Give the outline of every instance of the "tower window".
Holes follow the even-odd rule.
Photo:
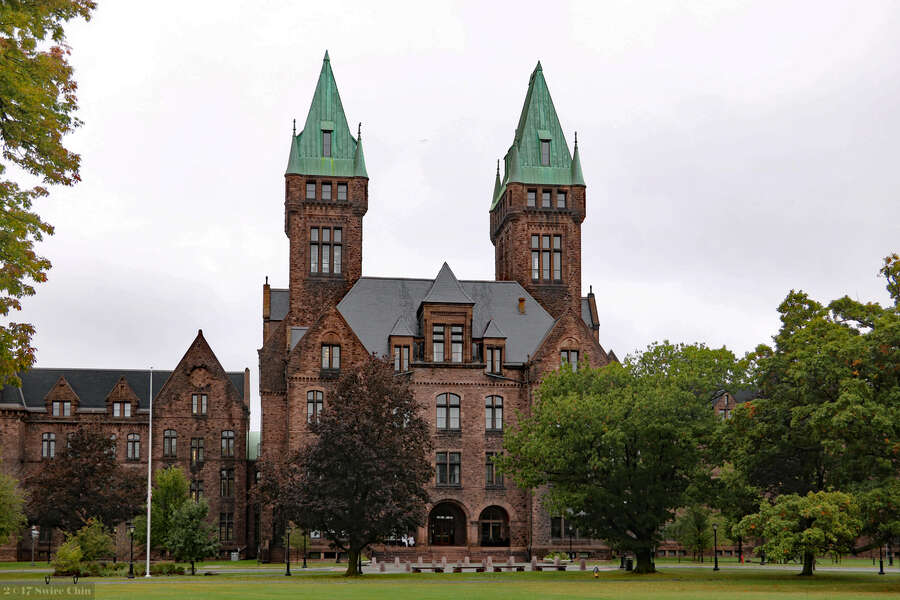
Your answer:
[[[332,139],[332,131],[323,131],[323,156],[328,157],[332,157],[332,147],[331,143]]]
[[[542,208],[551,208],[551,190],[542,190]]]
[[[531,235],[531,269],[533,281],[561,281],[561,235]]]
[[[316,200],[316,182],[306,182],[306,200]]]
[[[527,207],[536,207],[536,202],[537,190],[533,189],[529,189],[527,192]]]
[[[337,183],[337,199],[339,202],[343,202],[347,201],[348,197],[348,185],[345,183]]]
[[[563,209],[567,207],[567,195],[565,191],[557,191],[557,202],[556,207],[559,208],[563,208]]]
[[[332,201],[332,182],[323,182],[322,187],[321,185],[322,199],[324,201]]]
[[[550,166],[550,140],[541,140],[541,162],[542,166]]]
[[[327,273],[342,274],[342,228],[315,227],[310,229],[310,273]]]

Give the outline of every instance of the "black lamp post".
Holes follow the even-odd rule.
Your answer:
[[[291,576],[290,565],[290,542],[291,526],[287,524],[286,529],[287,534],[286,553],[285,557],[286,563],[286,569],[285,576]]]
[[[112,529],[112,533],[114,540],[114,548],[113,559],[114,565],[117,564],[117,537],[118,529],[119,528],[115,527]]]
[[[303,534],[303,559],[302,568],[305,569],[307,568],[307,533],[304,529]]]
[[[713,524],[714,536],[714,572],[719,570],[718,560],[717,543],[717,529],[718,525],[715,523]]]
[[[879,575],[884,575],[885,573],[884,569],[883,552],[883,545],[879,545]]]
[[[31,566],[35,566],[35,543],[39,535],[39,531],[37,526],[33,525],[30,532],[31,538]]]
[[[130,548],[129,569],[128,578],[132,580],[135,576],[134,574],[133,551],[134,531],[135,527],[132,521],[128,521],[126,525],[130,538]]]

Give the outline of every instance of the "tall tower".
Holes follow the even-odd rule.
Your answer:
[[[576,137],[573,155],[569,152],[539,61],[530,78],[528,89],[512,145],[505,155],[503,177],[498,165],[490,214],[490,238],[495,247],[495,279],[518,281],[556,319],[570,308],[580,315],[581,297],[581,224],[585,217],[585,185],[581,170]]]
[[[368,180],[360,133],[354,138],[347,124],[327,50],[313,98],[302,132],[293,132],[289,158],[285,176],[285,232],[290,241],[290,324],[296,326],[310,325],[323,310],[335,305],[361,275],[362,253],[362,220],[367,210],[367,190]]]

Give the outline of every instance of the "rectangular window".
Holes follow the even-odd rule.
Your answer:
[[[492,452],[487,452],[486,455],[485,465],[486,469],[485,474],[485,487],[500,488],[504,487],[504,481],[503,476],[497,469],[494,463],[494,460],[498,453]]]
[[[322,199],[324,201],[332,201],[332,182],[323,182],[321,187]]]
[[[233,458],[235,449],[235,435],[233,430],[226,430],[222,432],[221,439],[221,456],[224,458]]]
[[[561,350],[561,366],[567,364],[571,365],[572,371],[577,371],[578,365],[578,358],[579,352],[576,350]]]
[[[453,325],[451,328],[451,361],[455,363],[461,363],[463,359],[462,353],[463,345],[463,327],[460,325]]]
[[[487,431],[500,431],[503,427],[503,399],[499,396],[487,396],[485,402],[485,427]]]
[[[541,140],[541,166],[550,166],[550,140]]]
[[[332,155],[331,141],[332,141],[332,131],[323,131],[323,137],[322,135],[323,145],[323,157],[331,157]]]
[[[501,366],[502,362],[501,357],[502,353],[501,348],[493,347],[488,347],[486,350],[485,362],[486,360],[486,372],[497,374],[501,373]]]
[[[460,485],[460,452],[439,452],[436,454],[437,472],[437,485]]]
[[[433,325],[433,336],[432,340],[433,344],[433,362],[444,362],[444,347],[445,325]]]
[[[127,403],[123,403],[123,416],[126,417],[131,417],[131,412],[132,406],[130,402],[125,402]]]
[[[557,191],[557,196],[556,194],[557,199],[556,208],[566,208],[567,204],[567,195],[565,191]]]
[[[224,468],[220,470],[220,497],[230,498],[234,496],[234,468]]]
[[[457,394],[447,393],[438,395],[436,403],[437,407],[436,421],[438,430],[460,430],[460,398]]]
[[[346,202],[348,199],[348,185],[345,183],[337,183],[337,200],[340,202]]]
[[[562,538],[563,526],[563,519],[560,517],[551,517],[551,538]]]
[[[219,538],[220,542],[229,542],[233,541],[234,533],[234,512],[220,512],[219,529]]]
[[[169,458],[175,458],[177,455],[177,450],[176,446],[177,442],[177,435],[175,430],[168,429],[164,431],[164,449],[163,456]]]
[[[42,436],[42,458],[53,458],[55,455],[55,433],[44,433]]]
[[[191,464],[194,465],[202,464],[204,461],[204,438],[191,438]]]
[[[206,415],[208,406],[208,395],[206,394],[196,393],[192,395],[192,415]]]
[[[71,401],[54,401],[52,404],[52,416],[71,416]]]
[[[321,369],[331,369],[335,370],[340,369],[340,345],[333,345],[323,344],[321,354],[322,358]]]
[[[126,456],[128,460],[140,460],[140,436],[137,434],[128,434],[127,439]]]
[[[529,189],[527,192],[527,207],[535,207],[536,205],[537,189]]]
[[[318,422],[321,413],[323,409],[323,392],[318,390],[311,390],[307,392],[307,422],[309,423]]]
[[[394,346],[394,368],[396,372],[405,372],[409,370],[410,346]]]
[[[193,501],[198,502],[203,496],[203,480],[192,480],[190,486],[190,496]]]
[[[542,208],[551,208],[551,190],[542,190]]]
[[[306,200],[316,200],[316,182],[306,182]]]
[[[553,281],[561,281],[561,236],[557,235],[553,235]]]
[[[120,417],[121,415],[121,403],[117,402],[113,402],[113,416],[116,417]]]
[[[327,273],[342,274],[342,228],[316,227],[310,229],[310,273]]]
[[[562,235],[531,235],[531,264],[532,280],[555,281],[561,281]]]

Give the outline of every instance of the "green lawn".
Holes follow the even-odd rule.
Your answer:
[[[213,577],[189,577],[125,580],[119,579],[83,580],[96,583],[96,597],[102,599],[142,600],[147,599],[197,600],[215,598],[242,600],[294,598],[313,599],[433,599],[462,597],[468,600],[519,598],[551,598],[710,599],[734,598],[743,599],[793,598],[862,599],[900,597],[900,574],[894,573],[885,576],[851,573],[820,573],[811,578],[801,578],[788,571],[731,570],[714,573],[708,569],[663,569],[659,574],[647,576],[635,576],[618,571],[602,573],[596,580],[590,572],[549,573],[370,575],[352,581],[331,573],[296,574],[290,578],[274,574],[224,574]],[[0,573],[0,586],[13,580],[41,581],[39,575]]]

